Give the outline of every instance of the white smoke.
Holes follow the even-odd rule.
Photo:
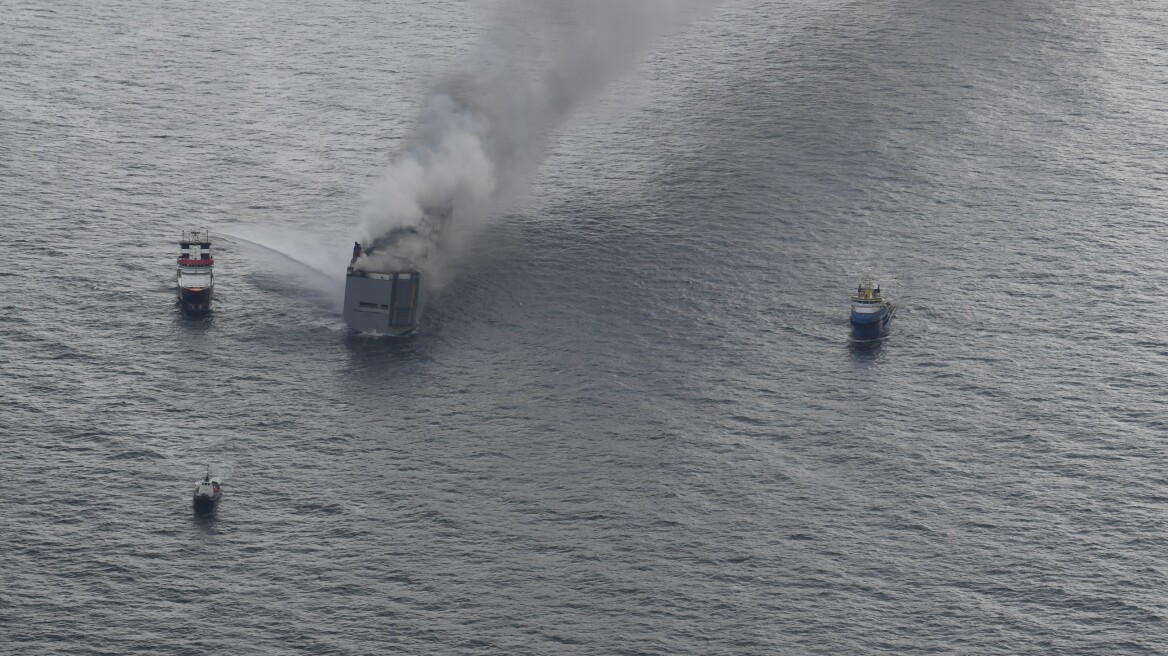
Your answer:
[[[434,211],[458,201],[469,202],[492,198],[496,188],[495,167],[484,147],[484,136],[490,129],[483,116],[459,104],[443,93],[432,97],[421,119],[418,132],[404,151],[396,156],[385,175],[371,191],[368,204],[363,212],[364,240],[370,242],[397,229],[419,226],[427,210]]]
[[[496,24],[467,65],[436,87],[404,148],[393,159],[383,179],[371,191],[362,218],[362,243],[367,244],[398,229],[425,227],[427,218],[453,207],[452,228],[462,230],[480,225],[526,189],[553,133],[577,107],[617,77],[635,67],[658,38],[694,17],[711,0],[508,0],[501,6]]]

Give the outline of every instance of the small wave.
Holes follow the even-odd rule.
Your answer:
[[[335,515],[344,514],[344,509],[340,504],[334,503],[302,503],[295,506],[297,512],[307,514],[316,514]]]
[[[155,451],[148,449],[135,449],[133,450],[123,451],[110,456],[110,460],[137,460],[142,459],[155,460],[164,459],[163,455]]]

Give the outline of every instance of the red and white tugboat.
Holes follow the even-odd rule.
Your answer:
[[[177,290],[182,310],[189,313],[204,313],[210,311],[214,280],[210,233],[205,229],[183,230],[177,263],[178,271],[178,279]]]

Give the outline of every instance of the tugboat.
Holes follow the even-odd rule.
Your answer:
[[[193,508],[196,513],[209,513],[216,508],[221,498],[221,489],[219,480],[211,477],[209,472],[204,478],[196,484],[193,495]]]
[[[214,262],[211,255],[211,242],[209,230],[204,229],[183,230],[180,245],[180,254],[177,259],[178,279],[177,289],[180,304],[184,312],[195,314],[210,312],[214,281],[213,270]]]
[[[895,307],[893,303],[882,297],[880,288],[878,284],[874,284],[870,278],[865,278],[860,283],[857,289],[857,294],[851,297],[851,321],[853,339],[860,341],[866,341],[880,339],[886,335],[895,311]]]

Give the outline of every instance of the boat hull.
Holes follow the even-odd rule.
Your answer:
[[[207,495],[194,494],[192,500],[192,504],[193,510],[197,513],[208,513],[214,510],[217,506],[221,498],[221,494]]]
[[[895,309],[892,305],[887,305],[874,312],[852,312],[851,317],[852,336],[854,340],[863,341],[880,339],[888,334]]]
[[[420,273],[416,271],[402,271],[387,273],[368,273],[354,272],[347,275],[344,308],[344,319],[351,328],[362,333],[373,333],[394,336],[405,336],[415,331],[422,314],[423,296]]]
[[[211,309],[211,301],[213,293],[213,287],[197,289],[190,289],[179,287],[178,292],[179,303],[182,309],[185,313],[197,314],[208,313]]]

